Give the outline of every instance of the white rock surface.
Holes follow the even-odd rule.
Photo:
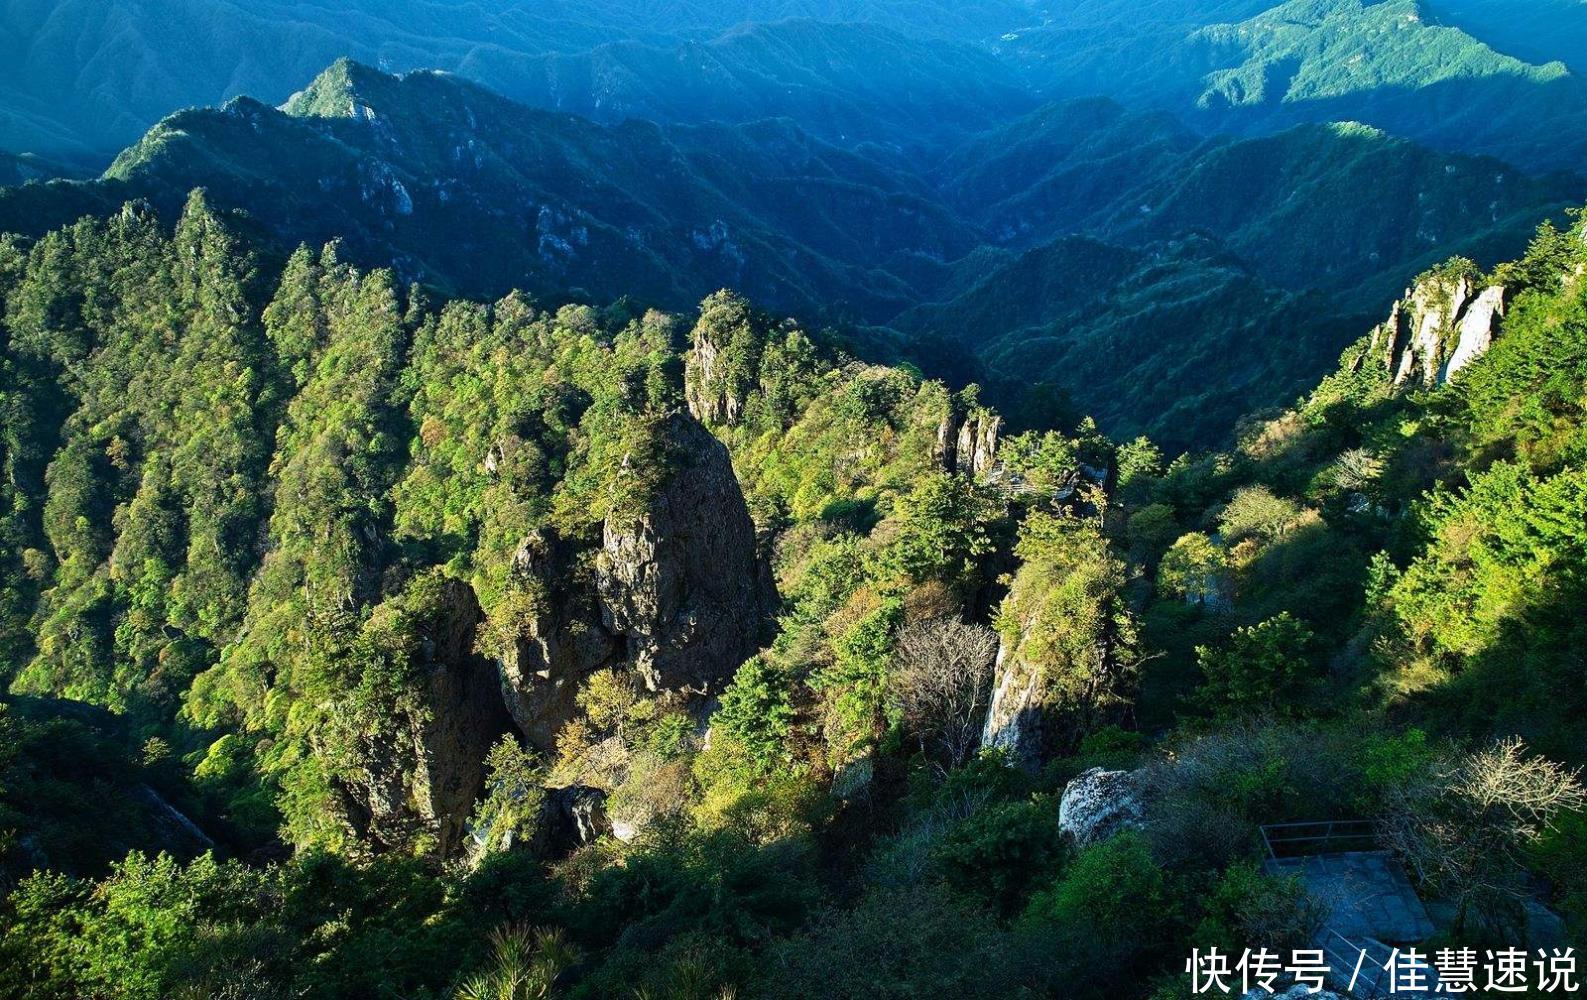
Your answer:
[[[1145,825],[1145,808],[1138,784],[1132,772],[1092,768],[1069,782],[1060,801],[1059,824],[1061,832],[1072,836],[1078,844],[1083,845],[1107,838],[1126,829],[1139,829]]]
[[[1446,382],[1491,347],[1505,312],[1505,289],[1501,286],[1489,286],[1470,305],[1459,323],[1457,344],[1439,377],[1441,383]]]

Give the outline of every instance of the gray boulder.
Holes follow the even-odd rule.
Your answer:
[[[1105,839],[1125,830],[1142,828],[1145,823],[1145,805],[1138,781],[1133,773],[1092,768],[1071,780],[1065,788],[1060,802],[1059,819],[1060,831],[1074,838],[1077,844],[1084,845]]]
[[[546,789],[536,847],[547,856],[560,857],[613,832],[606,810],[607,793],[596,788],[577,786]]]

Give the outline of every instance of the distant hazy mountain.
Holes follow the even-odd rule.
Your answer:
[[[399,78],[343,60],[277,110],[248,98],[172,116],[119,156],[102,180],[0,189],[0,230],[36,234],[141,197],[172,215],[195,187],[207,188],[214,206],[247,212],[281,250],[341,238],[349,258],[448,290],[489,297],[520,287],[547,301],[632,299],[682,309],[722,286],[742,290],[778,310],[859,330],[874,354],[988,382],[1012,408],[1036,377],[1066,391],[1095,415],[1132,429],[1160,419],[1162,401],[1139,395],[1139,371],[1204,399],[1154,433],[1187,443],[1209,439],[1258,399],[1280,401],[1334,358],[1361,311],[1384,306],[1414,274],[1454,249],[1488,261],[1517,253],[1534,225],[1587,193],[1575,177],[1532,178],[1495,161],[1434,151],[1362,126],[1303,126],[1269,137],[1203,139],[1163,112],[1132,112],[1104,98],[1057,104],[945,145],[937,156],[828,141],[784,117],[740,124],[662,125],[630,118],[613,124],[523,106],[457,76],[424,71]],[[1317,305],[1298,306],[1305,291],[1327,292]]]
[[[1489,154],[1532,169],[1587,167],[1587,92],[1573,65],[1587,47],[1587,4],[1568,0],[1082,0],[1049,8],[1016,0],[956,4],[931,0],[761,0],[660,4],[623,0],[513,4],[500,0],[354,0],[330,8],[271,0],[245,5],[229,0],[0,0],[0,77],[0,149],[104,160],[178,107],[216,104],[242,93],[276,105],[318,70],[343,55],[396,73],[428,67],[451,71],[526,103],[614,122],[630,115],[664,122],[745,121],[785,115],[830,141],[938,150],[962,127],[988,128],[1052,99],[1108,95],[1137,108],[1168,109],[1197,131],[1263,133],[1307,122],[1357,120],[1446,150]]]
[[[353,0],[328,6],[271,0],[0,0],[0,149],[113,153],[176,108],[215,104],[242,93],[277,104],[332,60],[346,55],[396,72],[429,67],[454,71],[513,96],[527,97],[545,84],[545,54],[583,52],[614,41],[635,40],[673,48],[682,40],[708,40],[737,25],[800,18],[881,25],[918,37],[983,42],[1030,20],[1029,6],[1014,0],[979,0],[967,4],[933,0],[721,0],[659,4],[640,0],[547,0],[527,5],[496,0]],[[805,54],[792,44],[781,57],[801,61]]]
[[[608,121],[637,117],[666,122],[748,121],[768,117],[791,117],[813,133],[844,144],[868,141],[921,149],[928,155],[970,130],[984,130],[1030,110],[1037,103],[1013,69],[981,48],[942,42],[926,42],[883,26],[795,20],[737,28],[709,41],[660,46],[634,41],[616,42],[583,53],[554,53],[518,62],[510,71],[479,74],[482,78],[503,80],[502,92],[518,101]]]
[[[399,78],[341,61],[279,111],[243,97],[220,109],[185,111],[162,123],[119,157],[100,183],[0,192],[0,230],[32,231],[142,196],[171,211],[192,187],[208,187],[217,205],[248,210],[286,246],[342,238],[355,260],[396,265],[402,275],[481,295],[518,287],[547,297],[634,298],[679,306],[723,286],[750,290],[781,309],[850,311],[879,321],[905,307],[918,291],[888,272],[890,262],[916,255],[951,261],[978,242],[973,228],[927,198],[923,182],[816,139],[783,119],[744,126],[660,126],[635,120],[611,126],[522,106],[457,77],[423,72]]]
[[[1554,0],[1535,6],[1515,0],[1470,3],[1467,16],[1446,24],[1424,0],[1292,0],[1279,4],[1249,0],[1219,0],[1209,3],[1091,0],[1037,28],[1015,33],[999,46],[1005,58],[1021,66],[1035,85],[1059,95],[1108,94],[1132,104],[1171,109],[1202,131],[1271,131],[1299,123],[1356,120],[1448,150],[1490,154],[1533,169],[1580,168],[1587,160],[1587,86],[1564,62],[1531,62],[1503,50],[1503,42],[1523,32],[1539,38],[1559,30],[1559,41],[1527,49],[1532,58],[1552,57],[1587,30],[1587,6]],[[1507,10],[1517,15],[1505,28]]]

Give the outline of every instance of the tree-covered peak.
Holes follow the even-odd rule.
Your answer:
[[[308,86],[292,95],[281,107],[288,114],[301,117],[343,118],[363,117],[383,97],[388,96],[395,79],[388,74],[344,56],[337,60],[320,73]]]
[[[1388,88],[1432,88],[1445,81],[1500,76],[1542,84],[1561,80],[1571,74],[1563,62],[1532,64],[1496,50],[1461,29],[1441,24],[1428,15],[1423,0],[1290,0],[1245,21],[1203,28],[1198,38],[1214,46],[1244,52],[1248,61],[1239,68],[1210,75],[1202,103],[1223,99],[1232,104],[1309,101]]]

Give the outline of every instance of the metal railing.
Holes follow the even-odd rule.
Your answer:
[[[1353,819],[1263,825],[1260,830],[1269,859],[1276,860],[1283,858],[1352,851],[1376,850],[1378,845],[1373,825],[1370,820]]]

